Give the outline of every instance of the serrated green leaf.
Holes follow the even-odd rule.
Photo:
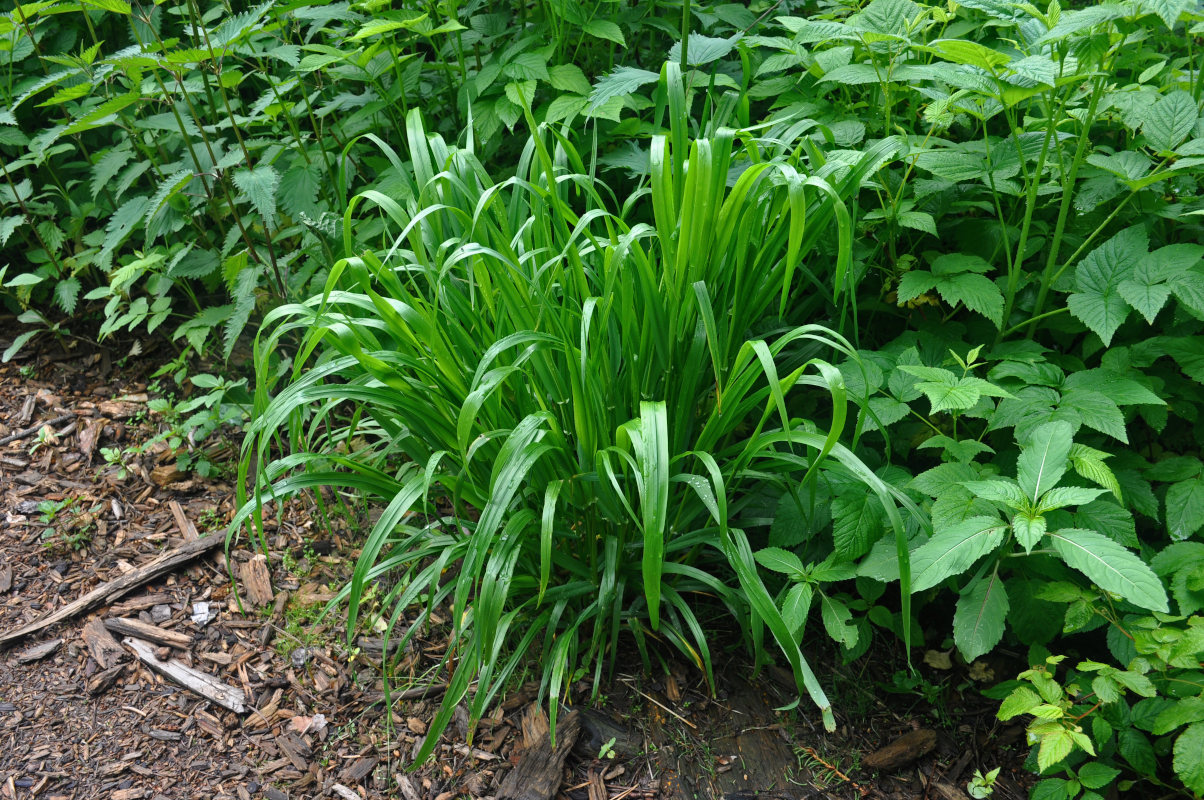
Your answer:
[[[1191,94],[1182,90],[1176,90],[1160,98],[1148,111],[1141,129],[1150,147],[1160,153],[1171,152],[1189,136],[1195,128],[1199,115],[1198,105]]]
[[[557,97],[549,104],[544,120],[549,123],[561,121],[582,112],[588,104],[588,100],[584,97],[565,94]]]
[[[968,481],[961,484],[976,496],[991,501],[1003,503],[1013,508],[1020,508],[1024,506],[1026,499],[1023,492],[1015,482],[1007,480],[986,480],[984,481]]]
[[[127,146],[110,149],[102,155],[93,168],[90,182],[91,194],[94,200],[108,183],[134,156],[134,150]]]
[[[1167,531],[1173,541],[1184,541],[1204,527],[1204,480],[1198,477],[1173,484],[1167,491],[1165,504]]]
[[[936,286],[936,277],[933,273],[923,270],[912,270],[905,273],[900,279],[896,294],[898,303],[902,305],[929,291],[933,290]]]
[[[1132,512],[1109,500],[1099,499],[1078,508],[1074,514],[1074,526],[1102,533],[1123,546],[1137,548],[1139,544]]]
[[[1040,499],[1040,508],[1045,512],[1069,506],[1085,505],[1091,502],[1106,490],[1075,487],[1055,487],[1044,494]]]
[[[1035,428],[1023,448],[1017,464],[1018,482],[1026,497],[1035,505],[1040,496],[1057,484],[1065,472],[1072,443],[1072,430],[1070,425],[1064,422],[1050,422]]]
[[[6,245],[9,239],[25,220],[24,215],[19,215],[10,216],[0,219],[0,247]]]
[[[582,25],[582,30],[589,35],[614,42],[625,48],[625,39],[621,29],[616,23],[608,20],[592,20]]]
[[[1046,533],[1048,524],[1046,519],[1043,515],[1020,511],[1012,517],[1012,528],[1017,540],[1027,552],[1031,551]]]
[[[688,39],[687,62],[689,66],[703,66],[725,57],[732,51],[741,37],[740,34],[727,38],[710,37],[696,33],[690,33]],[[676,42],[671,48],[667,56],[669,62],[680,62],[681,42]]]
[[[235,185],[241,192],[241,199],[249,201],[259,214],[265,226],[274,227],[276,212],[276,194],[280,179],[279,174],[272,165],[263,164],[253,169],[241,169],[234,172],[232,177]]]
[[[321,186],[318,164],[314,163],[308,164],[300,162],[284,172],[280,179],[279,190],[280,204],[290,217],[297,218],[303,213],[315,218],[321,213],[317,203],[318,194]]]
[[[833,520],[833,541],[835,552],[840,558],[850,560],[861,557],[882,534],[884,511],[875,497],[868,492],[842,492],[833,497],[831,505]]]
[[[1080,571],[1102,589],[1119,595],[1133,604],[1156,611],[1167,612],[1169,608],[1166,593],[1156,575],[1140,558],[1107,537],[1093,531],[1074,529],[1063,529],[1048,534],[1051,545],[1069,566]]]
[[[846,604],[820,591],[819,595],[821,611],[821,618],[825,629],[831,638],[848,649],[856,647],[859,637],[859,631],[852,619],[852,615]]]
[[[1001,326],[1002,320],[1003,297],[1000,289],[995,283],[985,276],[974,273],[968,272],[939,278],[935,288],[945,302],[952,306],[960,302],[967,308],[980,314],[994,323],[997,328]]]
[[[957,525],[938,531],[929,540],[914,551],[911,557],[912,579],[912,592],[919,592],[932,587],[949,577],[964,572],[979,558],[992,550],[1002,542],[1007,526],[996,517],[977,516]]]
[[[804,571],[802,561],[793,553],[774,546],[757,551],[754,555],[755,560],[762,566],[772,571],[796,577],[801,578]]]
[[[517,55],[509,62],[503,65],[502,71],[508,77],[520,81],[534,81],[539,80],[548,81],[550,77],[545,58],[534,52],[524,52]]]
[[[1079,768],[1077,777],[1082,785],[1091,789],[1101,789],[1111,784],[1120,773],[1120,770],[1102,763],[1090,760]]]
[[[573,64],[562,64],[553,66],[548,69],[548,80],[553,88],[560,91],[564,91],[579,95],[588,95],[591,90],[591,85],[580,67]]]
[[[979,43],[962,39],[940,39],[931,42],[929,46],[918,48],[936,54],[949,61],[960,64],[974,66],[992,72],[1011,61],[1009,56]]]
[[[1173,766],[1176,774],[1186,787],[1197,796],[1204,795],[1204,723],[1197,722],[1189,727],[1175,740]]]
[[[968,663],[993,649],[1001,640],[1009,607],[1008,597],[1003,582],[995,571],[973,582],[963,591],[957,602],[954,618],[954,641],[963,657]]]
[[[1133,728],[1121,729],[1118,735],[1117,745],[1120,755],[1141,774],[1153,774],[1157,767],[1156,757],[1149,739],[1140,731]]]
[[[1155,317],[1164,306],[1171,293],[1170,287],[1164,283],[1156,284],[1140,283],[1133,280],[1124,280],[1118,286],[1119,294],[1125,301],[1143,315],[1149,323],[1153,324]]]
[[[1138,6],[1144,11],[1155,14],[1161,18],[1168,28],[1174,27],[1184,9],[1188,6],[1190,0],[1138,0]]]
[[[1112,492],[1119,502],[1123,502],[1123,498],[1120,485],[1113,472],[1104,462],[1108,454],[1077,443],[1072,445],[1069,455],[1072,467],[1081,476]]]
[[[1128,438],[1123,415],[1116,403],[1107,395],[1087,389],[1070,389],[1064,392],[1058,407],[1060,411],[1071,409],[1076,413],[1079,420],[1089,427],[1128,444]]]
[[[150,201],[145,207],[145,225],[149,234],[152,220],[156,218],[172,196],[177,193],[192,180],[193,176],[191,170],[184,169],[176,172],[163,181]]]
[[[611,100],[629,95],[643,86],[659,81],[660,77],[659,73],[632,67],[619,67],[599,79],[595,84],[589,98],[590,107],[596,110]]]
[[[1043,772],[1065,759],[1074,748],[1074,740],[1069,731],[1060,728],[1048,734],[1041,737],[1038,753],[1038,769]]]
[[[75,276],[70,276],[59,281],[55,287],[54,293],[55,301],[65,313],[70,314],[74,313],[82,286],[80,282]]]
[[[1159,736],[1164,735],[1188,724],[1204,721],[1204,698],[1196,697],[1185,697],[1168,706],[1158,714],[1149,732]]]
[[[1002,703],[997,713],[997,717],[1004,722],[1019,715],[1031,713],[1034,708],[1043,702],[1036,692],[1026,686],[1021,686],[1014,689]]]
[[[1121,283],[1131,278],[1139,262],[1148,253],[1148,237],[1143,227],[1135,226],[1120,232],[1087,255],[1076,269],[1075,276],[1077,291],[1069,296],[1068,303],[1071,313],[1099,336],[1105,345],[1110,344],[1113,335],[1129,314],[1130,306],[1119,293]]]

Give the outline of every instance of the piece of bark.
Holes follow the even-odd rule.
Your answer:
[[[140,597],[128,599],[112,605],[109,609],[109,615],[122,617],[129,616],[132,612],[141,611],[159,605],[170,604],[173,598],[168,593],[154,593]]]
[[[57,651],[63,640],[60,637],[34,646],[20,653],[16,658],[18,663],[25,664],[31,663],[45,658]]]
[[[193,641],[193,637],[183,632],[168,630],[155,625],[131,618],[106,618],[103,625],[109,630],[119,635],[136,637],[159,645],[181,649],[186,649],[190,647]]]
[[[298,737],[287,733],[275,737],[276,744],[297,770],[301,772],[307,772],[309,765],[308,757],[310,749]]]
[[[247,713],[246,699],[243,691],[219,680],[208,674],[188,666],[177,659],[162,661],[155,656],[153,647],[150,643],[128,636],[121,642],[131,649],[139,659],[149,667],[183,686],[187,689],[223,707],[240,714]]]
[[[266,647],[272,641],[275,629],[275,625],[281,618],[290,596],[288,592],[282,590],[276,594],[273,608],[269,621],[262,626],[258,634],[258,640],[261,647]]]
[[[261,553],[255,555],[242,565],[240,572],[242,582],[246,590],[248,599],[253,607],[263,607],[272,602],[274,596],[271,583],[270,572],[266,557]]]
[[[943,798],[943,800],[970,800],[966,793],[957,786],[941,779],[934,779],[929,784],[930,792],[930,796]]]
[[[112,601],[129,591],[172,570],[223,543],[225,537],[218,535],[210,535],[184,544],[177,548],[161,555],[153,560],[95,588],[86,594],[59,609],[14,630],[0,635],[0,648],[49,626],[101,605]]]
[[[926,755],[934,749],[937,743],[937,733],[930,729],[919,729],[906,733],[863,759],[863,765],[871,769],[886,771],[896,770]]]
[[[355,792],[342,784],[336,783],[330,787],[332,792],[343,798],[346,800],[361,800],[360,796]]]
[[[554,748],[546,729],[546,719],[543,723],[543,734],[539,733],[541,712],[533,703],[523,720],[524,741],[535,740],[524,749],[518,763],[507,775],[498,790],[497,800],[550,800],[558,791],[562,783],[564,763],[579,734],[579,714],[574,711],[561,717],[556,727]]]
[[[366,776],[370,774],[378,762],[378,759],[361,757],[357,759],[343,769],[339,776],[339,780],[351,784],[359,784]]]
[[[82,637],[90,653],[102,670],[106,670],[128,658],[127,653],[110,633],[108,629],[100,619],[93,618],[86,623],[82,631]]]
[[[87,680],[87,690],[90,695],[95,696],[107,691],[114,684],[124,668],[122,664],[119,663],[100,672],[96,673]]]
[[[13,575],[11,566],[6,564],[2,567],[0,567],[0,593],[7,593],[11,588]]]

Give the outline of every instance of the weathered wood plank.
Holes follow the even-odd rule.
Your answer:
[[[246,699],[243,691],[227,684],[208,674],[195,669],[175,659],[164,661],[155,656],[154,648],[150,643],[128,636],[123,639],[123,644],[130,648],[144,664],[189,690],[230,710],[240,714],[247,712]]]

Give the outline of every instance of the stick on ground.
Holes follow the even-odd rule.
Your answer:
[[[220,535],[210,535],[188,542],[173,550],[165,553],[148,563],[97,587],[81,597],[55,611],[12,631],[0,635],[0,649],[10,646],[13,642],[47,627],[109,602],[195,558],[199,555],[219,546],[225,539]]]

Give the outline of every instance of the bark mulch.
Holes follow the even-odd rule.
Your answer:
[[[956,711],[935,716],[933,708],[875,696],[827,736],[804,710],[787,716],[773,710],[793,700],[792,691],[767,680],[751,685],[739,660],[723,665],[717,694],[711,697],[697,672],[673,663],[657,676],[619,674],[606,688],[601,709],[587,709],[591,686],[583,682],[572,687],[577,710],[562,713],[554,748],[532,685],[521,687],[477,726],[470,741],[466,712],[458,711],[431,764],[407,771],[441,698],[439,659],[447,649],[446,624],[424,631],[395,661],[395,703],[386,720],[379,639],[361,638],[347,649],[340,618],[322,618],[319,611],[349,577],[358,543],[349,523],[319,532],[309,507],[296,500],[267,522],[265,554],[245,538],[213,549],[53,625],[5,643],[3,637],[139,570],[203,536],[222,536],[234,509],[232,458],[238,443],[217,437],[203,445],[210,460],[228,465],[205,479],[177,468],[178,453],[160,436],[167,421],[147,408],[156,388],[146,375],[153,357],[113,365],[106,350],[61,351],[54,345],[0,366],[0,800],[88,798],[165,800],[335,797],[450,800],[454,797],[592,800],[661,798],[963,798],[972,770],[1005,766],[994,796],[1000,800],[1024,798],[1023,743],[1017,727],[996,730],[990,704],[959,693]],[[849,673],[849,666],[819,663],[820,677]],[[889,677],[867,674],[858,686]]]

